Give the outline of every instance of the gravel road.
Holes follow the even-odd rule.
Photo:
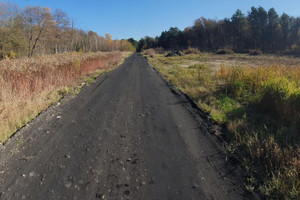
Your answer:
[[[90,199],[156,199],[160,200],[177,199],[252,199],[244,190],[241,173],[239,168],[226,160],[226,154],[217,139],[206,130],[206,121],[199,115],[199,111],[193,107],[188,99],[180,93],[174,92],[156,71],[150,66],[145,58],[136,53],[130,57],[117,69],[101,76],[89,86],[83,88],[79,95],[71,99],[65,99],[41,114],[27,126],[23,128],[0,149],[0,199],[77,199],[81,200]]]

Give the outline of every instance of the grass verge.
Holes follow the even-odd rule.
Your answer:
[[[72,93],[76,94],[85,83],[90,83],[98,76],[105,71],[110,70],[117,66],[129,53],[119,52],[110,52],[106,53],[100,52],[95,53],[91,52],[85,53],[66,53],[55,55],[51,55],[28,59],[27,58],[12,60],[4,60],[0,61],[0,142],[3,143],[15,132],[44,110],[50,105],[68,94]]]
[[[195,55],[191,54],[180,57],[167,57],[157,54],[151,54],[148,58],[151,64],[155,66],[165,77],[169,81],[191,97],[196,101],[199,107],[208,112],[215,121],[227,128],[226,138],[228,142],[226,145],[228,152],[236,155],[249,173],[249,177],[247,178],[245,188],[250,191],[258,192],[266,199],[300,199],[300,139],[299,135],[300,131],[300,68],[297,67],[285,66],[283,62],[278,65],[273,64],[265,66],[230,66],[222,65],[215,67],[201,63],[208,54],[199,54]]]

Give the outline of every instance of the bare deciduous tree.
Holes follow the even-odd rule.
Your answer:
[[[25,28],[28,39],[28,57],[32,57],[35,49],[43,33],[46,29],[51,27],[53,24],[53,18],[50,12],[50,8],[42,8],[38,6],[34,6],[36,7],[26,7],[24,13],[26,28]]]

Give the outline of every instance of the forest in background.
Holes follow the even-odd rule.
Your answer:
[[[112,36],[106,33],[105,37],[99,36],[96,32],[90,31],[84,31],[76,28],[73,21],[62,9],[57,9],[53,11],[49,8],[37,6],[28,6],[24,8],[20,8],[16,5],[8,3],[0,2],[0,59],[7,58],[23,57],[26,56],[30,57],[37,55],[53,54],[72,51],[112,51],[116,50],[127,51],[134,51],[135,49],[131,43],[126,40],[112,40]]]
[[[140,40],[138,46],[139,51],[150,48],[162,47],[167,50],[174,49],[181,50],[179,49],[196,48],[202,51],[215,51],[219,49],[229,49],[239,53],[247,53],[252,50],[258,50],[264,53],[300,54],[300,17],[294,17],[284,13],[280,17],[274,8],[272,8],[267,11],[262,7],[252,7],[246,16],[241,10],[238,10],[233,14],[231,18],[226,18],[221,20],[209,19],[202,17],[196,20],[192,26],[186,28],[182,31],[176,27],[172,27],[167,31],[162,32],[161,35],[154,38],[148,36]]]

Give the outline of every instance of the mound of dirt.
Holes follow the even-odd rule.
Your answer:
[[[183,53],[180,51],[174,51],[169,53],[164,57],[170,57],[183,56]]]

